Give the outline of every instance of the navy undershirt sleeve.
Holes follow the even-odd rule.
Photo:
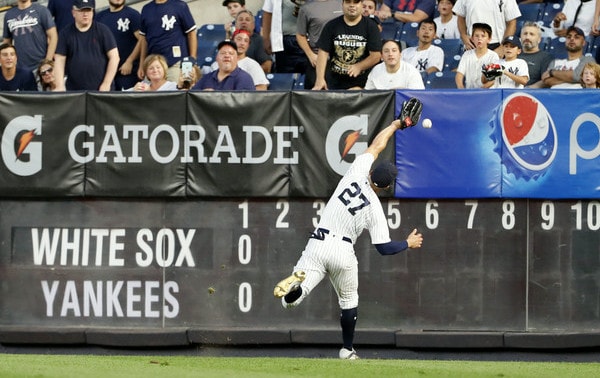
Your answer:
[[[408,248],[408,242],[405,240],[401,241],[391,241],[387,243],[375,244],[377,251],[382,255],[393,255],[402,252]]]

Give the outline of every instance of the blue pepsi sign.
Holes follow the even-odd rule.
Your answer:
[[[396,133],[396,160],[399,170],[395,194],[400,197],[427,198],[478,198],[493,197],[522,198],[600,198],[600,92],[580,90],[451,90],[447,91],[397,91],[396,111],[397,115],[403,101],[413,96],[422,100],[425,109],[417,127]],[[422,121],[427,118],[432,121],[432,128],[421,128]]]

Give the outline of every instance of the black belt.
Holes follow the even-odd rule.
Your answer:
[[[311,234],[310,238],[320,240],[324,240],[326,235],[330,234],[330,230],[322,228],[318,228]],[[348,237],[342,235],[341,240],[352,244],[352,240]]]

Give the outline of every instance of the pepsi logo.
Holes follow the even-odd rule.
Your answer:
[[[543,104],[533,97],[524,93],[516,93],[509,96],[504,100],[500,119],[502,130],[504,152],[501,159],[509,172],[514,174],[517,178],[536,179],[540,177],[552,163],[557,153],[557,132],[553,121]]]

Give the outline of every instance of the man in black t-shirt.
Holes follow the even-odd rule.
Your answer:
[[[328,22],[324,27],[317,44],[319,49],[317,58],[316,73],[317,77],[313,90],[334,89],[362,89],[366,82],[368,74],[373,66],[381,61],[381,35],[376,24],[367,18],[362,17],[363,10],[361,0],[342,0],[343,15]]]

